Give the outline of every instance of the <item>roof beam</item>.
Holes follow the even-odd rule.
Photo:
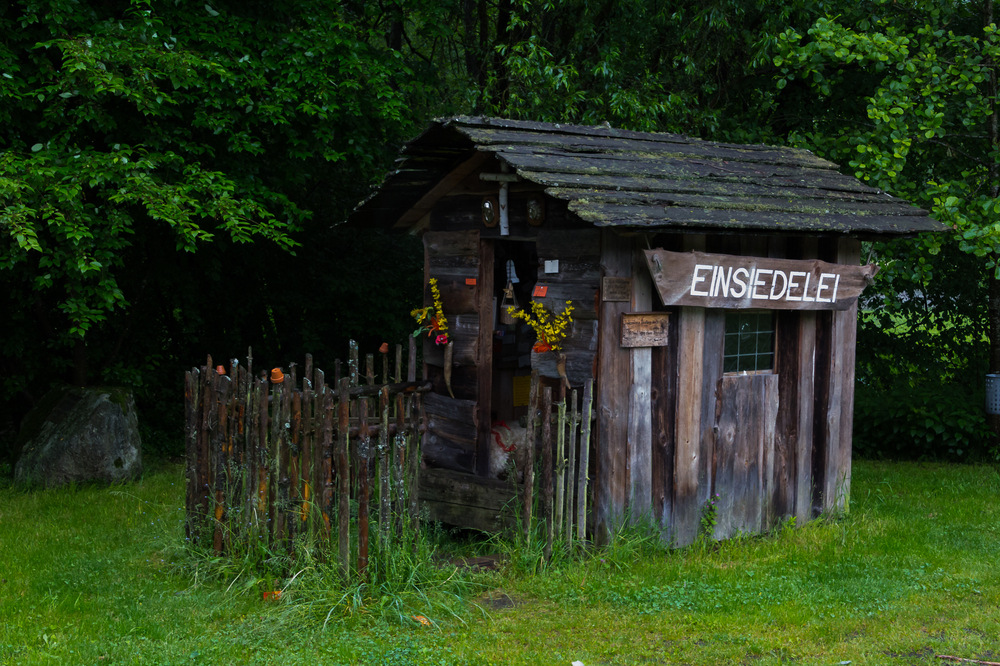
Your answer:
[[[395,222],[394,228],[403,228],[408,227],[418,222],[429,213],[436,203],[454,187],[486,162],[490,153],[477,150],[470,158],[461,163],[450,172],[423,196]]]

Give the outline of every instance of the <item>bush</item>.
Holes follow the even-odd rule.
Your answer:
[[[985,390],[982,380],[972,390],[966,384],[922,382],[912,386],[905,378],[900,378],[885,391],[860,383],[856,386],[853,435],[855,455],[863,458],[909,460],[931,460],[961,462],[978,461],[995,457],[984,410]]]

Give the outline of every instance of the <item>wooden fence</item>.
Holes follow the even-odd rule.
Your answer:
[[[314,549],[319,557],[338,561],[345,578],[353,572],[363,576],[369,564],[370,540],[373,524],[380,540],[411,538],[417,530],[417,479],[420,461],[421,393],[430,387],[415,380],[415,345],[410,344],[406,381],[402,380],[402,347],[396,346],[393,372],[386,346],[381,350],[381,372],[376,371],[374,355],[367,355],[364,375],[360,372],[357,345],[352,341],[350,359],[343,377],[339,361],[330,384],[308,355],[300,379],[297,367],[254,377],[251,353],[244,365],[232,359],[228,368],[214,367],[210,356],[205,366],[185,373],[187,488],[186,505],[188,537],[221,553],[260,546],[290,554],[302,547]]]
[[[351,343],[349,362],[342,377],[339,360],[330,384],[307,354],[301,377],[294,363],[285,373],[262,372],[255,378],[250,353],[245,364],[231,359],[228,368],[214,365],[210,356],[204,366],[185,373],[187,487],[186,502],[188,538],[223,555],[258,547],[293,555],[298,548],[309,548],[319,558],[338,562],[344,576],[364,575],[370,563],[372,531],[384,544],[414,538],[419,526],[418,486],[421,466],[421,439],[427,429],[422,397],[431,384],[416,380],[415,347],[411,342],[404,382],[401,346],[396,346],[394,365],[383,345],[380,373],[373,354],[366,355],[365,372],[361,373],[356,343]],[[589,510],[588,469],[593,382],[586,383],[581,400],[575,389],[554,403],[552,387],[541,387],[536,374],[531,381],[527,442],[527,458],[517,494],[526,538],[531,539],[532,525],[543,523],[546,557],[557,540],[569,545],[586,543]],[[477,479],[483,487],[499,481]]]
[[[588,486],[589,456],[593,401],[593,380],[587,380],[580,398],[575,388],[557,402],[553,402],[553,389],[549,385],[541,388],[537,373],[533,373],[529,397],[529,413],[536,417],[529,420],[527,439],[531,443],[540,439],[538,449],[542,458],[536,466],[533,457],[536,447],[529,447],[521,498],[522,520],[526,538],[530,538],[534,517],[543,522],[545,529],[545,557],[550,557],[554,541],[560,540],[569,548],[586,543],[591,491]],[[537,481],[533,478],[536,468],[541,476]],[[533,497],[537,491],[542,497]]]

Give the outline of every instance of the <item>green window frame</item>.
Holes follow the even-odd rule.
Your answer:
[[[773,310],[727,310],[725,320],[725,333],[723,367],[724,373],[754,372],[768,372],[774,370],[775,344],[775,319]]]

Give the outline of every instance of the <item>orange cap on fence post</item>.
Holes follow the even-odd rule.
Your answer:
[[[270,378],[271,382],[276,384],[284,382],[284,376],[282,370],[279,368],[274,368],[271,372],[271,376]]]
[[[387,342],[383,342],[380,347],[379,349],[380,353],[384,354],[388,353],[389,349],[389,345]]]
[[[225,375],[226,373],[225,369],[223,365],[218,365],[216,369],[217,374],[220,375]]]

